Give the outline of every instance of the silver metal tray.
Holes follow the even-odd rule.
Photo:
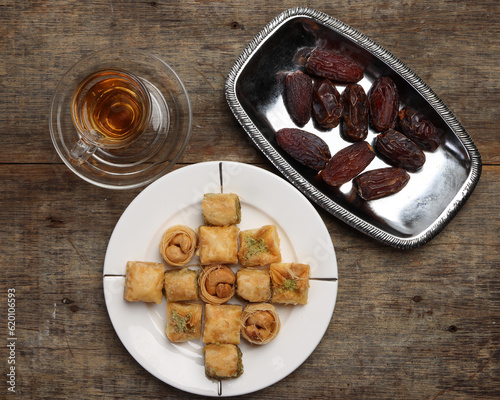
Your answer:
[[[375,239],[397,248],[410,249],[423,245],[437,235],[456,214],[475,188],[481,174],[481,157],[471,138],[449,109],[417,75],[384,48],[353,28],[319,11],[301,7],[287,10],[277,16],[260,32],[244,50],[229,73],[225,90],[228,103],[235,116],[254,143],[282,174],[308,198],[342,221]],[[297,68],[295,57],[300,50],[326,44],[356,60],[364,66],[364,78],[360,83],[367,93],[374,79],[380,76],[390,76],[397,85],[402,106],[410,106],[420,111],[445,133],[444,143],[434,152],[426,152],[426,162],[420,171],[411,174],[411,179],[405,188],[392,196],[366,202],[357,196],[350,182],[335,189],[317,179],[316,173],[298,163],[281,150],[275,139],[275,132],[284,127],[295,127],[284,106],[280,76]],[[311,120],[303,129],[316,134],[327,142],[333,154],[350,144],[342,139],[337,128],[327,131],[319,130]],[[367,169],[388,166],[377,156]],[[372,143],[377,133],[370,131],[367,141]],[[338,86],[340,92],[344,89]]]

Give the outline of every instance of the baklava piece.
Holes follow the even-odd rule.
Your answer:
[[[210,304],[222,304],[230,300],[235,295],[235,285],[236,277],[233,271],[228,266],[218,264],[204,267],[200,274],[198,282],[200,289],[200,296],[203,301]]]
[[[200,339],[202,327],[202,309],[203,307],[201,303],[172,302],[168,301],[167,304],[167,313],[166,336],[173,342],[183,342],[196,339]]]
[[[198,271],[185,268],[167,270],[164,275],[164,282],[165,296],[167,301],[177,301],[198,300]]]
[[[160,252],[163,258],[169,265],[176,266],[184,266],[191,260],[195,252],[198,240],[196,232],[191,228],[184,225],[176,225],[169,228],[163,235],[159,246]]]
[[[238,346],[231,344],[208,344],[203,348],[205,367],[205,373],[208,379],[221,380],[237,378],[243,373],[242,353]]]
[[[236,194],[230,193],[206,193],[202,201],[202,211],[204,219],[206,225],[221,226],[225,226],[237,224],[241,222],[241,207],[239,198]]]
[[[240,322],[242,311],[242,306],[238,305],[217,305],[205,304],[205,319],[203,335],[203,343],[226,343],[238,345],[240,342]]]
[[[275,225],[266,225],[261,228],[241,231],[239,235],[240,241],[240,247],[238,255],[240,263],[243,267],[262,266],[275,262],[280,262],[281,260],[280,241],[277,230]]]
[[[238,261],[238,236],[239,228],[234,225],[225,227],[213,226],[199,226],[199,252],[200,262],[202,265],[215,264],[236,264]]]
[[[151,262],[127,261],[124,295],[125,300],[133,302],[141,301],[146,302],[152,302],[160,304],[162,300],[163,278],[165,268],[163,264]]]
[[[307,304],[308,295],[310,270],[309,265],[297,263],[274,263],[270,265],[270,273],[272,284],[272,297],[271,302],[285,304]]]
[[[260,345],[267,344],[277,337],[281,326],[279,316],[276,309],[272,304],[266,303],[257,303],[253,304],[247,305],[243,311],[241,318],[241,333],[244,338],[251,343]]]
[[[247,268],[243,268],[238,270],[236,277],[236,287],[237,285],[236,294],[243,299],[250,302],[267,302],[271,297],[271,282],[269,272],[267,269]]]

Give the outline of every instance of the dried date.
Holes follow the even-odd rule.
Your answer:
[[[315,48],[311,53],[306,63],[306,71],[315,76],[331,79],[334,81],[344,83],[354,83],[360,81],[363,77],[363,71],[362,67],[352,60],[336,52],[329,50],[319,48]]]
[[[368,166],[375,156],[372,146],[367,141],[362,141],[351,145],[337,152],[330,160],[324,169],[320,173],[321,178],[328,184],[332,186],[339,186],[349,181],[358,175]]]
[[[287,109],[292,120],[297,126],[302,127],[310,120],[311,115],[312,101],[313,85],[312,78],[308,75],[300,71],[297,71],[290,73],[286,76],[285,87],[285,100]]]
[[[366,200],[373,200],[388,196],[398,192],[404,188],[411,177],[405,169],[390,167],[388,168],[381,168],[365,172],[356,177],[353,181],[354,186],[360,197]]]
[[[323,78],[325,79],[318,79],[315,83],[313,89],[313,113],[318,124],[323,128],[328,129],[335,128],[339,123],[343,113],[343,104],[341,95],[331,80]]]
[[[326,142],[316,135],[306,131],[294,128],[284,128],[276,131],[276,139],[278,144],[283,150],[300,163],[315,170],[319,171],[323,169],[326,165],[331,156],[329,148]]]
[[[377,136],[375,144],[376,151],[390,164],[395,167],[403,168],[413,173],[422,167],[426,160],[425,155],[421,149],[413,142],[403,134],[393,129],[390,129]]]
[[[368,93],[369,106],[371,123],[376,130],[382,132],[395,127],[398,118],[399,104],[399,97],[397,87],[391,78],[387,77],[379,77],[374,82]]]
[[[422,150],[434,151],[441,144],[443,132],[432,124],[424,115],[409,107],[405,107],[399,111],[398,120],[398,126],[401,132],[419,146]]]
[[[354,142],[361,141],[367,137],[369,120],[368,101],[367,96],[362,86],[358,84],[350,84],[346,86],[342,95],[343,109],[343,113],[341,134],[346,140]]]

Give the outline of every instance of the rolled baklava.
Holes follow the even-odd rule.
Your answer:
[[[231,344],[207,344],[203,349],[205,368],[205,373],[208,379],[219,380],[231,379],[239,377],[243,372],[242,353],[238,346]]]
[[[230,193],[206,193],[202,201],[202,212],[204,219],[205,225],[222,226],[227,226],[237,224],[241,222],[241,207],[239,198],[236,194]]]
[[[198,271],[183,267],[185,268],[167,270],[164,275],[164,284],[165,296],[167,301],[178,301],[197,300],[199,296],[198,283]]]
[[[127,261],[124,295],[125,300],[133,302],[141,301],[146,302],[152,302],[160,304],[162,300],[163,278],[165,268],[163,264],[151,262]]]

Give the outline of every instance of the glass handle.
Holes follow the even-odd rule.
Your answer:
[[[77,165],[80,165],[86,161],[89,157],[93,155],[97,148],[97,146],[87,144],[83,140],[79,140],[71,150],[69,155],[70,160]]]

